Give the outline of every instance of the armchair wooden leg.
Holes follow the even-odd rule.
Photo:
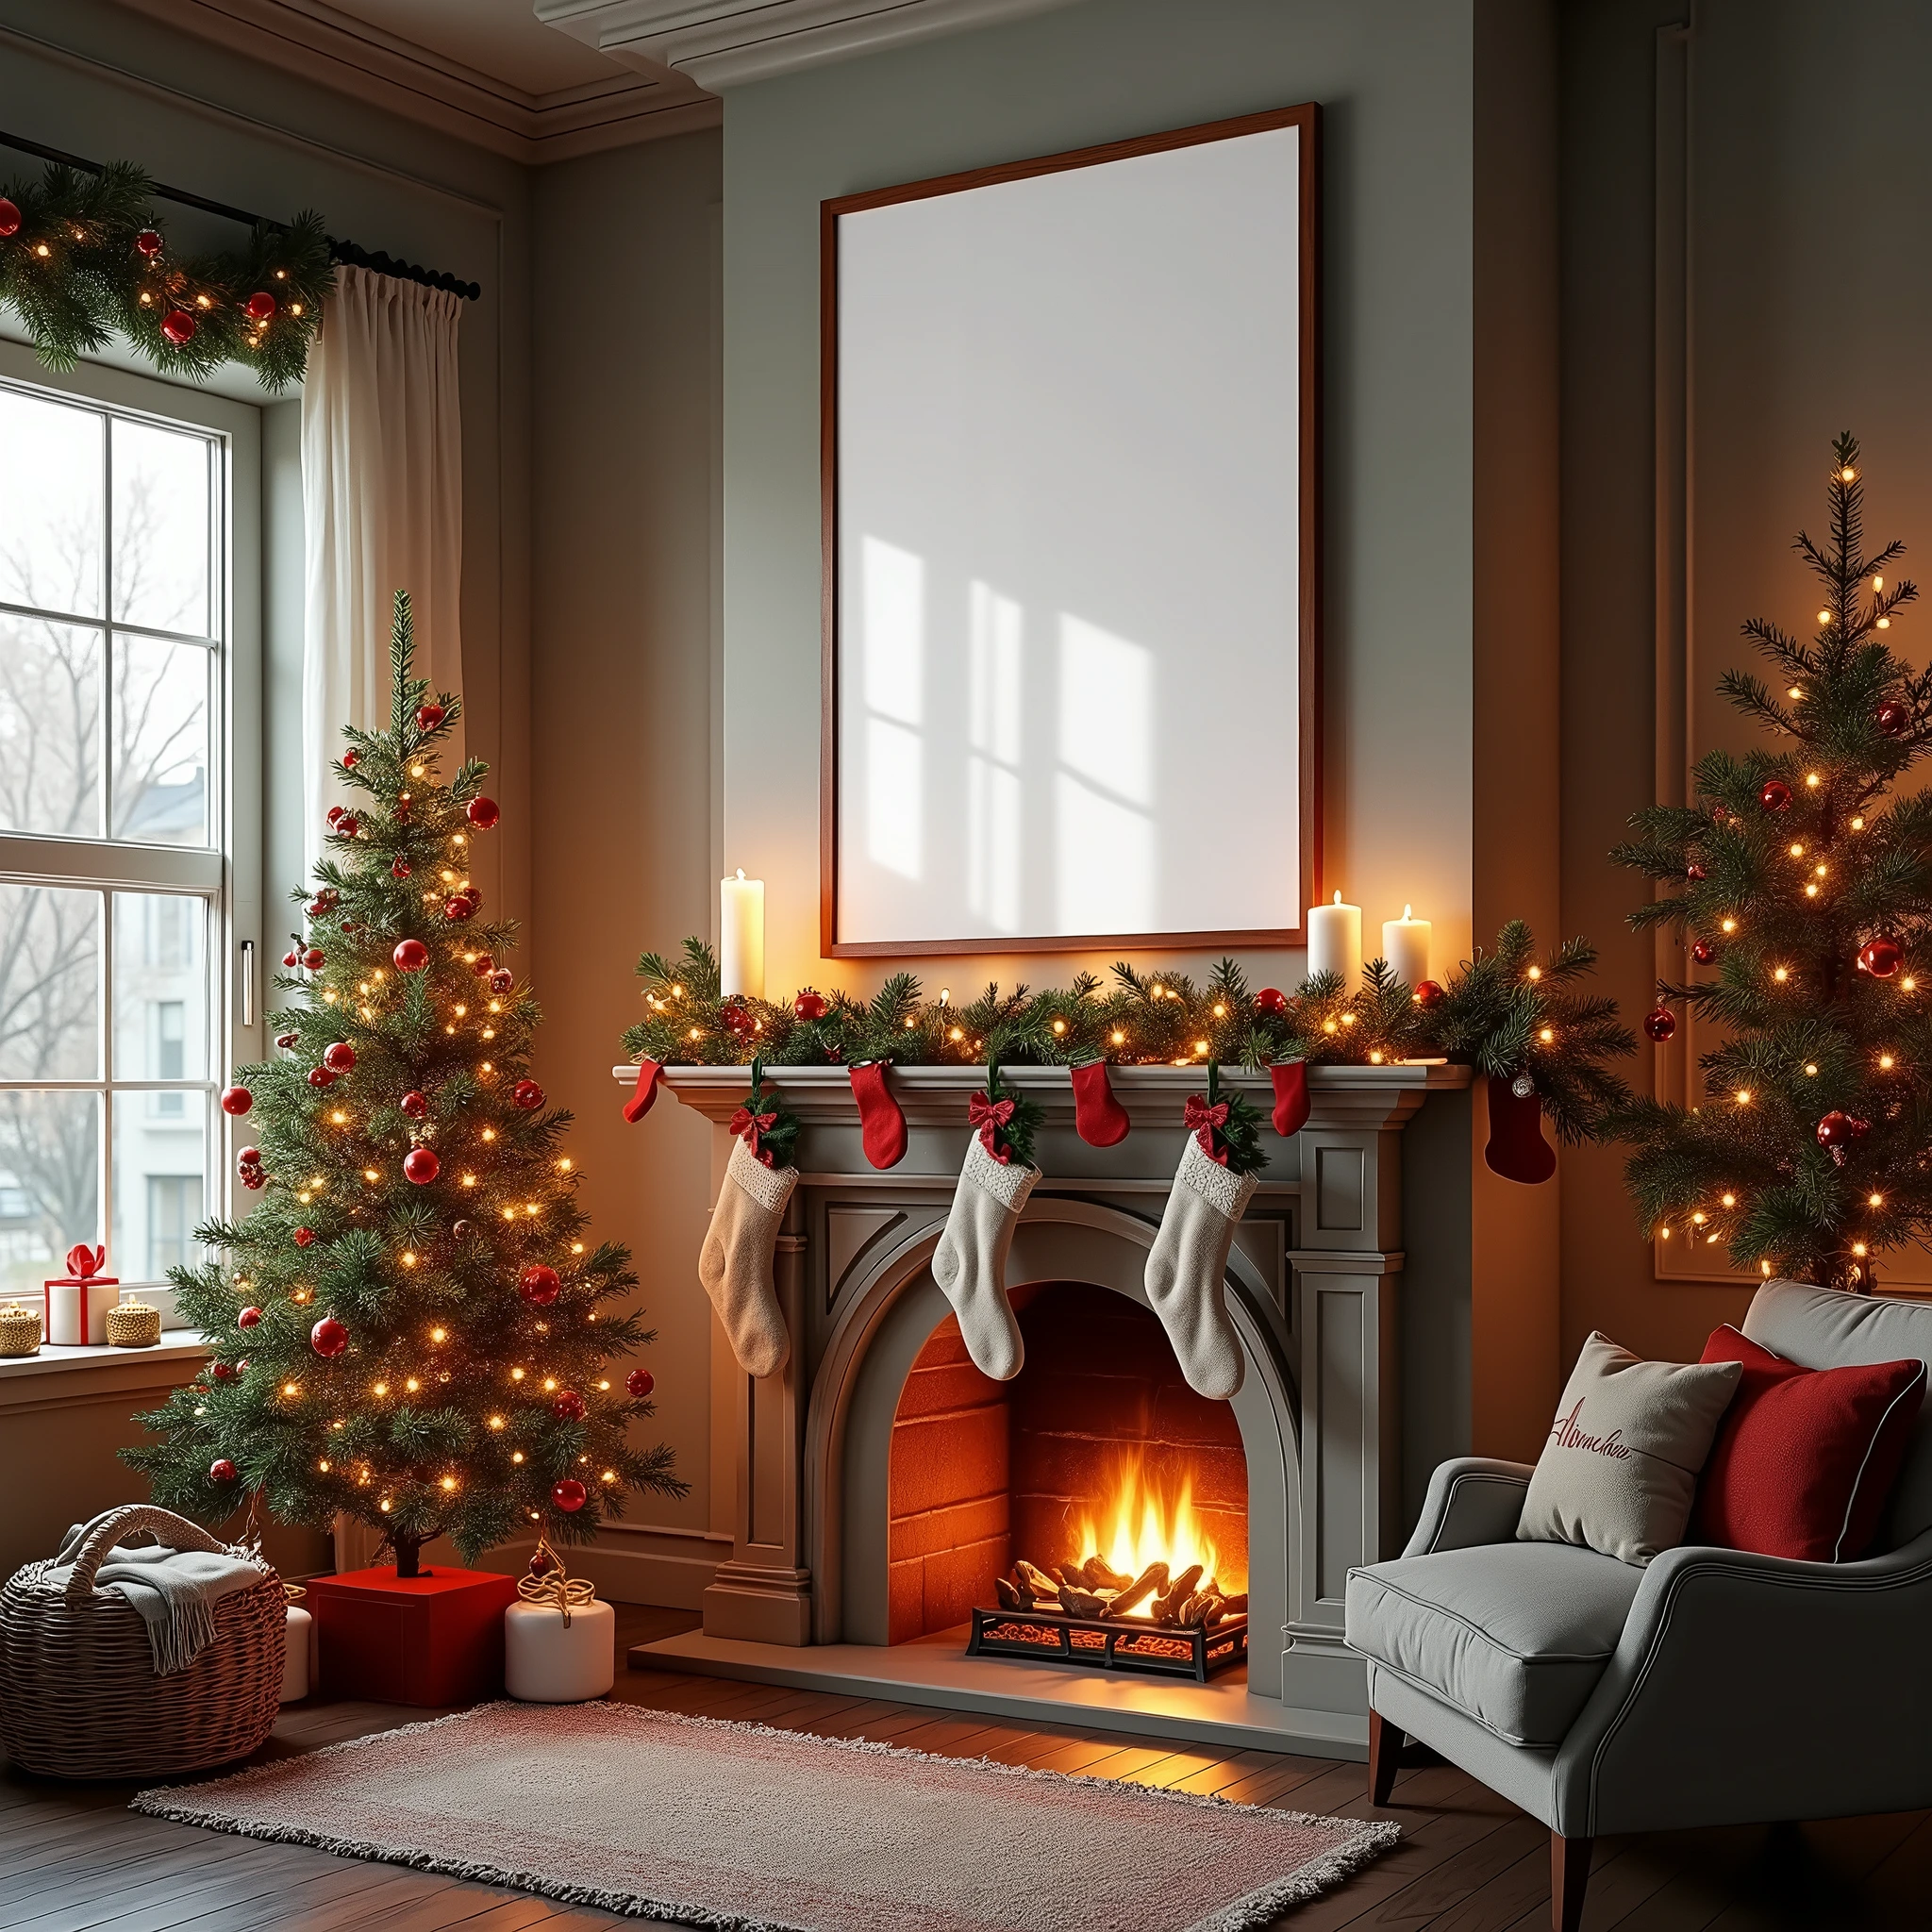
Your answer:
[[[1404,1740],[1404,1733],[1372,1710],[1369,1715],[1369,1779],[1371,1802],[1377,1807],[1385,1807],[1389,1802]]]
[[[1589,1838],[1566,1838],[1553,1831],[1551,1839],[1552,1924],[1555,1932],[1580,1932],[1593,1841]]]

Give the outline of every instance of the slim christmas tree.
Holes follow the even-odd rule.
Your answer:
[[[1932,746],[1932,672],[1915,672],[1887,645],[1894,614],[1917,595],[1913,584],[1886,577],[1901,543],[1864,555],[1858,447],[1848,434],[1834,444],[1827,542],[1795,541],[1823,588],[1810,643],[1755,619],[1743,630],[1776,671],[1775,691],[1756,675],[1729,672],[1719,687],[1740,710],[1775,735],[1776,748],[1705,755],[1695,770],[1696,805],[1642,810],[1631,822],[1641,837],[1612,857],[1675,888],[1632,916],[1638,927],[1672,926],[1704,973],[1661,987],[1644,1030],[1659,1043],[1674,1035],[1680,1005],[1719,1042],[1700,1057],[1707,1098],[1701,1107],[1635,1102],[1612,1125],[1638,1149],[1627,1164],[1627,1182],[1648,1229],[1673,1241],[1725,1245],[1733,1264],[1869,1292],[1874,1257],[1932,1228],[1932,793],[1892,796],[1892,787]]]
[[[247,1216],[198,1231],[225,1259],[171,1273],[184,1311],[213,1344],[205,1374],[142,1421],[163,1440],[126,1453],[162,1504],[211,1522],[258,1497],[275,1519],[326,1528],[341,1510],[381,1529],[402,1575],[417,1574],[421,1544],[447,1533],[466,1560],[534,1528],[552,1540],[586,1541],[632,1489],[683,1494],[668,1448],[629,1446],[630,1424],[652,1414],[648,1371],[618,1376],[608,1359],[651,1341],[639,1313],[615,1307],[636,1284],[623,1245],[588,1245],[572,1160],[560,1151],[570,1114],[549,1110],[528,1067],[539,1006],[500,959],[516,940],[514,924],[479,924],[480,895],[470,882],[470,841],[499,820],[475,759],[443,784],[437,766],[459,703],[414,677],[408,594],[397,592],[391,648],[394,711],[387,733],[351,731],[339,769],[369,804],[331,813],[326,856],[278,984],[293,1000],[274,1021],[282,1058],[244,1070],[222,1105],[255,1129],[238,1159],[241,1182],[261,1198]]]

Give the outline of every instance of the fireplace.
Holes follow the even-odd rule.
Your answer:
[[[1246,1457],[1231,1408],[1189,1389],[1159,1322],[1141,1304],[1091,1282],[1029,1282],[1014,1293],[1026,1363],[1012,1383],[995,1383],[972,1366],[952,1316],[935,1328],[908,1373],[891,1429],[888,1493],[889,1636],[893,1644],[949,1634],[979,1654],[1057,1657],[1067,1662],[1202,1676],[1245,1657],[1248,1550]],[[1067,1583],[1069,1597],[1061,1602],[1041,1579]]]
[[[1006,1076],[1041,1104],[1040,1182],[1014,1234],[1006,1274],[1028,1353],[1021,1375],[1000,1386],[973,1368],[930,1267],[966,1145],[965,1099],[983,1080],[972,1068],[895,1068],[891,1077],[910,1128],[907,1157],[889,1173],[870,1169],[842,1067],[770,1069],[802,1123],[799,1183],[778,1240],[774,1281],[793,1344],[778,1374],[743,1376],[714,1331],[714,1487],[732,1548],[704,1592],[704,1631],[641,1647],[632,1661],[793,1684],[865,1686],[865,1693],[1060,1717],[1179,1735],[1355,1750],[1367,1736],[1363,1666],[1341,1641],[1346,1569],[1400,1547],[1397,1284],[1402,1273],[1400,1130],[1434,1090],[1461,1100],[1468,1070],[1418,1064],[1315,1069],[1310,1120],[1291,1140],[1262,1134],[1269,1163],[1238,1234],[1223,1286],[1246,1373],[1230,1401],[1208,1404],[1187,1390],[1145,1292],[1146,1259],[1183,1142],[1182,1102],[1203,1083],[1195,1068],[1118,1068],[1113,1086],[1133,1124],[1125,1141],[1099,1150],[1078,1140],[1065,1069],[1016,1066]],[[1187,1684],[1063,1667],[1125,1629],[1158,1635],[1156,1615],[1114,1617],[1098,1572],[1049,1613],[1105,1625],[1083,1644],[1053,1629],[1058,1667],[991,1656],[983,1624],[978,1655],[967,1656],[975,1613],[1012,1609],[1021,1559],[1063,1576],[1035,1586],[1034,1611],[1091,1555],[1116,1577],[1167,1561],[1166,1597],[1198,1562],[1186,1595],[1204,1641],[1238,1618],[1245,1666],[1209,1672],[1203,1657],[1182,1658]],[[714,1122],[714,1184],[722,1178],[742,1069],[669,1068],[668,1090]],[[1222,1076],[1268,1109],[1268,1077],[1230,1068]]]

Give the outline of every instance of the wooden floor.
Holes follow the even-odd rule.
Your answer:
[[[1044,1730],[927,1708],[651,1672],[621,1673],[614,1694],[627,1702],[1091,1774],[1322,1813],[1395,1817],[1407,1834],[1402,1845],[1338,1890],[1281,1922],[1294,1932],[1500,1932],[1548,1926],[1547,1839],[1541,1827],[1452,1768],[1436,1762],[1405,1769],[1388,1812],[1367,1806],[1363,1766],[1272,1753],[1196,1751],[1074,1728]],[[368,1926],[390,1932],[504,1932],[637,1923],[496,1889],[139,1817],[124,1808],[135,1786],[65,1786],[0,1768],[0,1927],[8,1932],[170,1932],[335,1931]],[[1589,1932],[1752,1932],[1752,1928],[1932,1926],[1932,1814],[1914,1813],[1811,1826],[1707,1831],[1600,1842],[1585,1921]],[[297,1753],[428,1715],[398,1707],[341,1703],[291,1707],[263,1756]],[[691,1625],[681,1615],[619,1605],[619,1649]]]

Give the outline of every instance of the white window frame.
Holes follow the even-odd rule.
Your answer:
[[[264,1058],[263,997],[269,987],[263,956],[262,411],[253,405],[90,362],[54,375],[23,344],[0,339],[0,385],[213,435],[221,451],[215,485],[214,643],[219,658],[211,690],[209,815],[214,845],[202,849],[0,831],[0,880],[61,887],[192,893],[206,901],[210,1076],[215,1092],[230,1081],[235,1065]],[[109,1089],[203,1091],[206,1082],[113,1078],[113,901],[103,901],[101,981],[103,1058],[98,1077],[68,1081],[3,1081],[1,1087],[100,1091],[99,1151],[105,1241],[114,1214],[113,1132],[105,1097]],[[238,1124],[212,1108],[206,1143],[206,1212],[225,1215],[234,1208],[233,1152]],[[164,1326],[180,1326],[167,1285],[142,1278],[144,1257],[119,1257],[109,1251],[110,1269],[162,1307]]]

